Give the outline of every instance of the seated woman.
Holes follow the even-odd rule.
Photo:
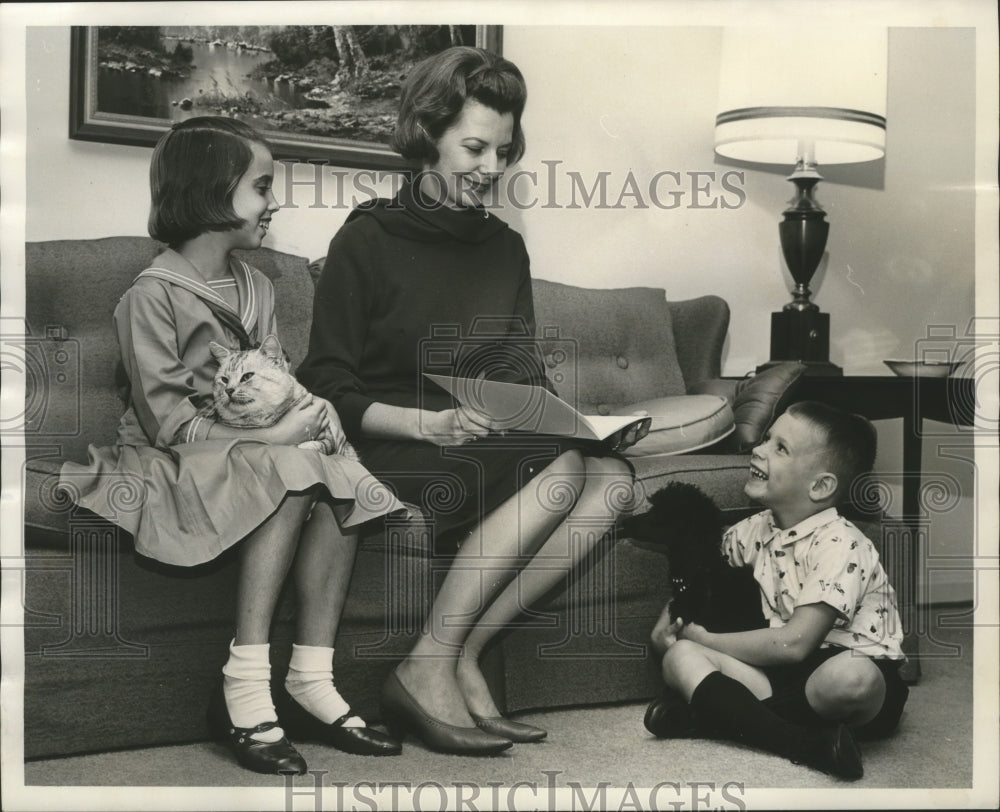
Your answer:
[[[458,46],[427,59],[413,70],[404,86],[393,144],[404,157],[420,161],[424,169],[392,199],[373,200],[356,208],[332,240],[315,299],[309,354],[297,373],[308,389],[333,402],[365,466],[405,501],[418,504],[434,517],[436,537],[460,535],[458,550],[430,610],[423,634],[383,687],[382,714],[393,729],[413,733],[435,750],[460,753],[497,753],[517,742],[537,741],[547,735],[541,729],[502,718],[477,663],[487,643],[566,574],[610,530],[633,494],[631,466],[604,447],[540,435],[502,436],[488,417],[460,408],[448,394],[424,378],[425,371],[463,377],[485,376],[546,385],[543,363],[533,340],[535,326],[529,260],[522,238],[480,203],[526,147],[520,121],[527,93],[522,74],[511,62],[479,49]],[[446,483],[455,498],[445,508],[433,502],[434,483]],[[574,523],[586,525],[586,533],[571,533]]]

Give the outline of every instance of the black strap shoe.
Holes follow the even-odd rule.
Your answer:
[[[275,691],[275,703],[280,722],[286,731],[294,738],[304,741],[313,741],[323,743],[350,754],[369,756],[382,756],[399,755],[402,750],[400,742],[386,734],[368,727],[345,727],[344,723],[354,714],[350,710],[332,723],[325,723],[303,708],[285,689]]]
[[[232,724],[226,704],[221,682],[210,701],[206,716],[209,730],[214,738],[226,740],[241,765],[250,770],[261,773],[279,775],[289,773],[303,775],[307,770],[306,762],[285,736],[274,742],[265,742],[253,738],[254,734],[266,732],[280,726],[276,722],[268,721],[251,728],[239,728]]]

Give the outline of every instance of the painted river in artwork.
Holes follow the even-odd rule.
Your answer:
[[[177,120],[216,111],[225,106],[225,100],[244,96],[249,92],[270,111],[298,109],[306,106],[303,93],[297,91],[291,83],[283,81],[271,82],[251,79],[249,75],[256,65],[274,58],[269,52],[234,49],[223,44],[196,43],[186,43],[193,51],[193,69],[188,77],[154,76],[143,70],[131,71],[101,66],[98,76],[98,110],[102,112]],[[192,105],[182,105],[184,98],[191,100]]]

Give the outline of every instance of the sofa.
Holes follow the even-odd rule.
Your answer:
[[[203,707],[226,656],[231,633],[236,569],[232,551],[207,565],[181,570],[138,556],[127,533],[72,504],[56,486],[62,460],[87,461],[87,444],[111,444],[123,405],[110,315],[123,290],[161,248],[147,237],[112,237],[26,244],[26,319],[23,345],[26,388],[23,478],[24,746],[27,759],[207,739]],[[537,325],[546,361],[561,393],[587,413],[629,413],[640,406],[653,415],[653,432],[631,456],[637,479],[635,510],[642,510],[645,496],[676,478],[694,483],[716,499],[731,522],[751,511],[742,492],[748,449],[796,375],[794,368],[772,391],[754,392],[757,382],[720,380],[720,363],[730,315],[726,301],[714,296],[671,302],[661,288],[599,290],[535,281]],[[498,703],[504,711],[641,700],[656,691],[657,670],[646,645],[650,629],[670,594],[665,559],[658,548],[612,534],[484,656],[484,669]],[[338,687],[360,713],[377,722],[379,685],[412,644],[436,584],[449,562],[435,551],[432,521],[421,517],[371,528],[363,538],[336,646],[335,671]],[[246,257],[274,281],[283,346],[296,364],[307,349],[316,263],[266,248]],[[280,679],[288,662],[295,598],[288,594],[279,607],[272,644],[273,674]],[[682,404],[708,404],[709,418],[687,415]],[[686,417],[671,424],[658,411],[665,403]]]

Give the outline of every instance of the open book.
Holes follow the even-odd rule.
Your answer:
[[[426,377],[446,390],[464,406],[491,416],[498,431],[513,431],[555,435],[598,441],[609,439],[616,448],[632,427],[636,427],[636,440],[648,433],[651,418],[633,415],[603,416],[582,414],[570,405],[543,387],[483,379],[460,378],[424,373]]]

